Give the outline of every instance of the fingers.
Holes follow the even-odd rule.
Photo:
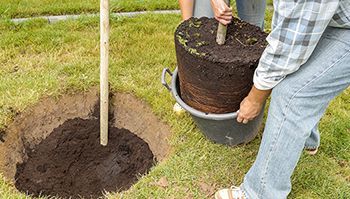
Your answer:
[[[227,5],[223,0],[211,0],[211,4],[213,9],[215,18],[221,23],[225,25],[229,24],[231,22],[232,16],[232,8]]]
[[[238,124],[239,123],[247,124],[249,121],[253,120],[248,118],[247,118],[243,116],[241,115],[243,114],[238,113],[237,120]]]
[[[220,22],[224,22],[222,23],[226,25],[231,22],[232,18],[232,10],[227,11],[223,10],[225,11],[218,11],[218,13],[215,13],[215,18]]]
[[[232,15],[225,15],[217,17],[218,18],[229,21],[231,21],[232,17]]]
[[[242,114],[238,113],[237,120],[238,123],[242,123],[244,119],[241,115]]]
[[[218,23],[224,24],[222,25],[227,25],[232,21],[230,20],[229,20],[222,18],[215,17],[216,20],[220,22]]]
[[[223,8],[218,8],[216,13],[214,13],[218,16],[232,16],[232,8],[225,5],[224,6]]]
[[[237,122],[240,123],[246,124],[251,120],[249,120],[245,118],[241,118],[237,117]]]
[[[230,23],[232,19],[232,15],[225,15],[221,16],[215,16],[215,19],[219,21],[221,23],[225,25],[226,25]]]

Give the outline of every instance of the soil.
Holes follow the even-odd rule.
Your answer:
[[[0,142],[5,142],[5,138],[6,134],[3,130],[0,130]]]
[[[28,159],[17,166],[16,181],[15,185],[18,190],[31,194],[35,196],[44,195],[78,198],[82,197],[89,198],[96,198],[103,195],[103,191],[115,191],[128,189],[137,179],[137,174],[146,174],[154,162],[153,155],[146,142],[129,131],[125,129],[121,129],[114,127],[109,128],[109,144],[105,147],[101,146],[99,142],[99,121],[97,118],[93,119],[86,119],[77,118],[68,120],[56,129],[44,140],[32,150],[28,151]]]
[[[237,111],[241,102],[248,93],[253,83],[252,81],[255,68],[257,67],[259,59],[267,44],[266,39],[267,34],[260,30],[260,28],[233,17],[232,23],[228,25],[226,41],[225,45],[217,45],[216,40],[218,22],[214,19],[204,18],[191,18],[179,25],[175,33],[175,43],[179,73],[181,97],[186,103],[195,108],[204,112],[211,113],[225,113]]]
[[[78,117],[67,119],[56,127],[52,128],[52,132],[46,132],[54,125],[37,124],[34,118],[26,124],[27,117],[21,116],[22,124],[16,126],[23,130],[17,137],[20,137],[17,144],[6,141],[0,148],[4,148],[8,153],[6,157],[12,157],[1,164],[10,166],[2,169],[11,171],[11,164],[15,159],[17,163],[15,177],[15,185],[18,190],[34,196],[56,196],[64,198],[97,198],[103,195],[103,192],[116,192],[126,190],[137,181],[139,175],[146,174],[158,158],[163,159],[168,150],[166,143],[168,127],[158,121],[146,105],[129,94],[114,94],[117,96],[110,96],[109,131],[109,141],[106,147],[100,145],[99,134],[99,104],[96,92],[92,91],[87,94],[79,95],[75,97],[67,97],[55,104],[50,99],[47,103],[52,104],[53,110],[59,113],[59,107],[66,109],[65,114],[79,106],[73,104],[88,99],[81,108],[84,108],[78,112],[86,114]],[[35,129],[40,131],[44,130],[45,135],[39,143],[37,138],[33,140],[35,136],[25,133],[27,129],[31,130],[35,126],[40,126],[44,129]],[[136,114],[146,122],[155,122],[145,127],[144,122],[128,117]],[[126,129],[129,124],[138,128],[137,135]],[[163,133],[164,139],[161,143],[153,139]],[[40,106],[31,110],[35,118],[36,109],[40,112],[44,109]],[[18,156],[17,151],[24,151],[23,161]],[[9,153],[11,149],[17,148],[15,154]],[[155,149],[156,155],[151,151],[149,144]],[[61,102],[71,98],[72,103]],[[28,143],[26,139],[32,140],[36,145]],[[144,127],[141,134],[139,124]],[[9,132],[16,133],[11,130],[13,125],[10,125]],[[62,118],[58,115],[52,118]],[[157,151],[162,147],[163,152]],[[51,109],[44,111],[50,113]],[[52,122],[48,116],[47,121]],[[118,100],[127,101],[122,103]],[[20,122],[16,120],[14,123]],[[155,133],[152,131],[160,131]],[[140,135],[143,139],[137,136]]]
[[[28,153],[44,140],[58,127],[68,120],[76,118],[89,119],[97,119],[90,114],[99,98],[99,88],[97,87],[84,92],[68,93],[53,97],[44,97],[39,101],[18,114],[8,126],[0,131],[2,135],[3,141],[0,141],[0,173],[10,184],[15,184],[15,176],[17,169],[16,165],[21,164],[28,159]],[[110,108],[114,114],[111,118],[110,125],[114,127],[127,129],[142,139],[147,142],[155,158],[160,162],[167,158],[170,150],[170,146],[168,140],[171,135],[170,127],[156,116],[148,104],[142,100],[129,93],[113,92],[113,96],[110,100],[111,104]]]

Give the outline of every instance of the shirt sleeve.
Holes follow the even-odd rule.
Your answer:
[[[292,0],[281,0],[279,1],[274,1],[274,12],[272,24],[272,30],[267,39],[268,44],[261,57],[257,68],[254,74],[254,83],[255,87],[261,90],[265,90],[272,89],[288,75],[298,70],[302,64],[306,62],[315,48],[319,40],[338,8],[339,4],[339,0],[300,0],[296,1]]]

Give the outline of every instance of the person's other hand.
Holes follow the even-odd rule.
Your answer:
[[[227,5],[224,0],[211,0],[211,4],[214,14],[216,20],[217,20],[221,23],[225,25],[229,24],[231,22],[232,16],[232,8]]]
[[[246,97],[241,103],[237,118],[237,122],[246,124],[250,121],[252,120],[259,115],[262,109],[264,103],[257,102],[253,99],[251,99],[248,97]]]
[[[239,112],[238,110],[237,122],[246,124],[251,120],[252,120],[259,115],[266,100],[270,94],[272,90],[258,90],[254,85],[246,98],[241,102]]]

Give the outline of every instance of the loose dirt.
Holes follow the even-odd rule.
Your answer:
[[[44,195],[79,198],[80,196],[96,198],[102,195],[102,191],[112,191],[128,189],[137,179],[137,174],[145,174],[153,164],[153,155],[146,142],[141,139],[126,129],[109,128],[109,142],[106,148],[99,144],[99,119],[86,119],[76,118],[67,121],[57,128],[44,140],[36,147],[32,150],[28,152],[28,160],[17,167],[16,180],[16,186],[18,190],[32,194],[35,196]]]
[[[114,127],[109,127],[109,144],[105,147],[100,145],[99,134],[100,130],[99,119],[99,103],[97,103],[92,114],[93,119],[88,119],[76,118],[68,120],[54,130],[49,136],[33,149],[28,149],[28,159],[21,164],[17,165],[16,180],[15,186],[19,190],[35,196],[46,195],[63,197],[82,198],[96,198],[103,195],[103,191],[121,191],[129,188],[137,179],[137,175],[146,173],[152,166],[154,162],[154,156],[147,143],[128,130]],[[111,110],[108,118],[112,121],[113,114]]]

